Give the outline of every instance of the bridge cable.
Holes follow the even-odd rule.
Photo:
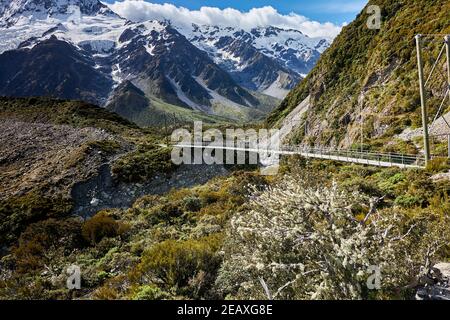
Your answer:
[[[449,89],[448,87],[444,96],[441,104],[437,112],[431,125],[431,128],[435,123],[435,122],[439,116],[439,115],[446,100],[447,96],[449,93]],[[442,115],[442,116],[446,122],[449,127],[450,129],[450,127],[444,117],[444,115]]]
[[[425,83],[425,87],[426,87],[433,74],[434,71],[439,62],[440,58],[441,58],[446,46],[445,43],[442,47],[442,48],[437,58],[437,59],[434,64],[428,78]]]

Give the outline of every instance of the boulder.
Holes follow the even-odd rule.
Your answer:
[[[450,263],[438,263],[429,270],[427,274],[420,279],[420,283],[423,284],[418,290],[416,294],[416,300],[450,300]]]

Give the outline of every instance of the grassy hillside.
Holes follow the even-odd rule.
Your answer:
[[[387,151],[419,152],[415,143],[396,140],[391,138],[407,127],[416,128],[421,125],[419,95],[414,36],[419,33],[424,34],[450,33],[449,2],[445,0],[384,0],[380,1],[369,1],[369,5],[380,5],[382,12],[382,30],[370,30],[366,25],[369,16],[364,9],[352,23],[344,28],[332,45],[323,55],[314,69],[287,97],[268,117],[268,124],[276,125],[307,97],[311,96],[311,107],[304,120],[307,120],[307,133],[303,128],[294,133],[292,137],[294,142],[345,147],[355,146],[361,139],[361,122],[365,148],[380,149]],[[442,62],[437,73],[430,81],[429,90],[430,119],[435,113],[446,85],[439,72],[446,74]],[[429,73],[432,63],[443,43],[443,36],[425,38],[425,46],[424,59],[426,63],[425,72]]]
[[[130,82],[127,81],[116,88],[112,97],[106,105],[106,109],[117,113],[123,117],[143,127],[156,126],[160,126],[170,122],[179,125],[195,121],[201,121],[209,124],[240,123],[245,123],[262,120],[280,101],[279,99],[256,92],[249,92],[249,95],[259,104],[255,107],[247,107],[223,98],[219,98],[211,104],[209,112],[205,111],[194,110],[186,105],[185,106],[177,105],[176,102],[167,102],[151,93],[149,88],[146,92],[139,89]]]
[[[139,129],[136,125],[118,115],[103,108],[85,102],[68,100],[59,100],[48,98],[20,98],[0,97],[0,118],[5,119],[9,118],[22,121],[29,122],[49,123],[57,125],[70,125],[76,127],[87,127],[92,126],[114,132],[123,131],[127,129]]]

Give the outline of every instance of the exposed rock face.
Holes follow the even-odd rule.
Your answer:
[[[232,75],[233,79],[246,88],[253,90],[258,90],[279,98],[283,98],[289,89],[291,89],[300,81],[301,77],[297,72],[286,68],[278,61],[267,56],[257,49],[250,43],[238,38],[227,35],[215,38],[213,32],[204,36],[200,35],[193,36],[191,39],[198,47],[208,52],[209,56]],[[279,91],[267,91],[272,86],[276,86]],[[285,81],[279,81],[280,76],[284,76]],[[211,41],[215,41],[213,45],[207,46]]]
[[[59,40],[55,37],[51,37],[39,43],[31,49],[26,49],[6,52],[0,56],[0,95],[7,96],[51,96],[72,99],[77,99],[102,105],[108,96],[113,83],[112,79],[96,68],[94,59],[81,50],[67,42]]]
[[[417,292],[416,299],[421,300],[450,300],[450,263],[438,263],[428,272],[429,273],[420,280],[423,285]]]

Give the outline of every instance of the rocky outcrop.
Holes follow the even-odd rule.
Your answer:
[[[422,287],[419,288],[416,294],[416,300],[450,300],[450,263],[439,263],[429,270],[427,274],[421,278]]]
[[[215,177],[227,175],[228,171],[222,165],[184,165],[179,167],[173,172],[169,174],[157,174],[151,179],[143,183],[125,183],[118,181],[112,176],[110,166],[105,163],[99,170],[97,175],[83,182],[77,183],[71,191],[71,195],[74,202],[74,207],[72,213],[80,216],[86,218],[91,216],[100,210],[112,208],[127,208],[131,206],[137,198],[151,194],[159,195],[168,192],[172,189],[185,188],[203,184]]]

